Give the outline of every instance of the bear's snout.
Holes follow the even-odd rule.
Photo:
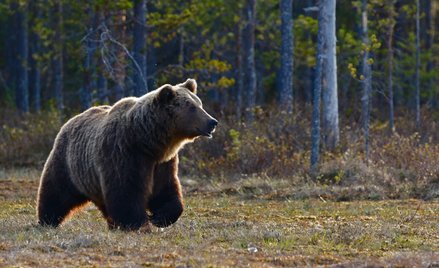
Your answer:
[[[212,133],[214,132],[217,125],[218,125],[218,121],[216,119],[212,118],[213,119],[209,120],[208,125],[208,131],[207,131],[209,135],[208,135],[210,139],[212,137]]]
[[[197,128],[197,130],[199,133],[199,135],[209,137],[207,138],[212,138],[212,134],[215,130],[216,126],[218,125],[218,121],[217,120],[206,113],[209,117],[209,118],[205,124],[201,128]]]
[[[218,124],[218,121],[217,120],[213,118],[213,119],[210,120],[208,124],[208,125],[211,130],[210,132],[213,132]]]

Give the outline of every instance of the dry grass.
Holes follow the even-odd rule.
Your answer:
[[[309,175],[309,115],[300,113],[290,116],[271,110],[257,109],[254,124],[237,124],[233,118],[223,118],[213,140],[201,139],[184,149],[181,154],[181,169],[186,199],[186,209],[182,218],[173,226],[164,230],[154,229],[151,234],[111,232],[93,205],[89,205],[58,229],[41,228],[35,224],[35,200],[40,171],[60,125],[56,114],[31,115],[23,117],[6,113],[0,114],[0,165],[9,168],[0,168],[0,266],[17,267],[102,266],[106,267],[135,266],[254,266],[307,266],[326,265],[339,267],[378,266],[439,267],[439,145],[439,126],[434,118],[423,118],[422,122],[433,122],[425,125],[420,135],[415,133],[409,117],[398,118],[398,132],[389,137],[385,124],[374,122],[371,127],[371,152],[369,160],[364,159],[360,129],[356,125],[355,121],[343,123],[340,146],[332,153],[323,153],[319,173]]]
[[[10,169],[0,171],[0,266],[41,267],[78,266],[84,267],[157,266],[169,267],[184,266],[251,266],[255,267],[270,266],[298,266],[335,265],[339,267],[376,266],[437,267],[439,263],[439,200],[423,201],[415,199],[376,201],[334,202],[323,198],[297,199],[293,187],[287,181],[253,178],[232,182],[206,184],[191,180],[184,181],[186,193],[186,210],[182,218],[173,226],[164,230],[154,229],[152,234],[130,233],[108,230],[98,211],[91,205],[75,215],[59,229],[48,229],[35,225],[35,197],[39,171]]]
[[[393,135],[389,135],[387,124],[375,119],[371,126],[370,158],[365,161],[361,129],[352,117],[341,118],[340,144],[333,153],[322,150],[319,171],[313,174],[309,173],[310,145],[309,109],[302,109],[292,115],[283,113],[274,107],[257,108],[255,113],[256,120],[248,124],[239,122],[232,116],[223,116],[213,139],[200,138],[193,144],[186,146],[180,154],[180,169],[182,175],[196,176],[207,181],[215,180],[232,182],[247,177],[268,177],[287,181],[295,186],[294,196],[309,197],[322,197],[333,200],[371,199],[375,200],[405,198],[415,198],[430,199],[439,198],[439,126],[436,115],[430,111],[424,111],[423,128],[417,133],[410,116],[401,112],[401,117],[396,118],[397,130]],[[57,114],[53,112],[22,116],[12,111],[5,110],[0,113],[0,166],[16,167],[31,166],[41,168],[51,148],[55,136],[61,125]]]

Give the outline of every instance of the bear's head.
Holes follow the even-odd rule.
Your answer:
[[[200,136],[205,136],[211,138],[214,131],[218,123],[218,121],[206,112],[203,108],[200,98],[196,95],[197,91],[197,82],[193,79],[187,79],[186,82],[174,86],[170,85],[165,85],[158,89],[157,96],[157,101],[165,110],[172,122],[174,135],[184,139],[193,139]]]

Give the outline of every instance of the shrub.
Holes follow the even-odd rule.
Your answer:
[[[311,175],[309,171],[310,145],[310,128],[309,111],[289,115],[274,108],[268,109],[256,108],[255,119],[252,123],[242,123],[232,116],[223,116],[213,139],[199,138],[194,144],[186,146],[180,154],[182,176],[197,177],[206,180],[234,181],[250,177],[265,177],[290,181],[293,186],[315,187],[313,193],[329,193],[337,199],[364,198],[374,199],[412,197],[432,198],[439,197],[439,127],[432,118],[422,118],[426,123],[421,131],[422,135],[415,132],[415,126],[407,115],[396,119],[399,129],[392,136],[388,132],[386,123],[375,121],[370,127],[370,152],[368,160],[364,156],[362,131],[355,121],[345,122],[348,118],[341,119],[340,143],[337,149],[330,153],[322,149],[319,172]],[[61,126],[57,112],[48,112],[35,115],[17,115],[13,110],[0,114],[0,162],[0,166],[34,165],[41,167],[51,149],[55,137]]]
[[[432,119],[424,118],[424,122],[433,122],[422,129],[422,136],[415,132],[415,128],[408,116],[396,118],[400,129],[390,136],[387,124],[377,121],[370,127],[370,151],[369,158],[365,160],[361,128],[354,122],[340,124],[346,126],[341,129],[340,146],[333,152],[322,152],[319,172],[312,176],[309,172],[310,144],[310,125],[309,114],[301,113],[290,115],[272,109],[264,110],[258,108],[256,112],[256,120],[251,124],[240,123],[233,117],[221,118],[219,127],[212,140],[202,139],[184,149],[181,155],[182,171],[184,175],[195,176],[208,179],[237,179],[253,176],[264,175],[273,178],[287,179],[296,185],[312,182],[318,185],[336,186],[340,189],[352,188],[355,192],[341,191],[348,198],[355,198],[352,194],[359,194],[361,198],[386,198],[419,197],[426,198],[439,197],[439,129]]]
[[[61,126],[59,114],[55,112],[46,112],[39,114],[34,114],[20,115],[12,111],[5,111],[2,115],[2,121],[0,127],[0,164],[3,166],[21,166],[36,165],[41,166],[50,151],[55,137]]]

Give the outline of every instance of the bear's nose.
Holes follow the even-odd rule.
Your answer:
[[[213,129],[218,125],[218,121],[215,119],[211,119],[209,123],[209,126]]]

